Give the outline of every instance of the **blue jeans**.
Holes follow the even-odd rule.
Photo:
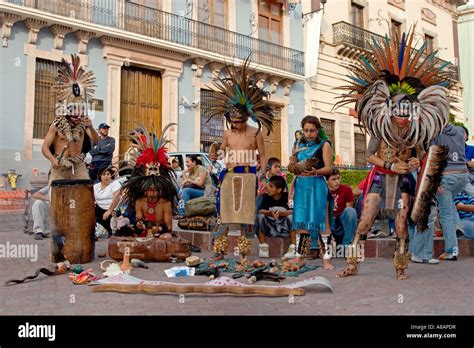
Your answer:
[[[436,218],[437,212],[437,206],[432,206],[428,221],[428,229],[422,232],[418,232],[416,226],[410,223],[408,224],[409,240],[409,251],[416,257],[423,260],[429,260],[433,258],[433,248],[434,226]]]
[[[349,245],[354,237],[357,225],[357,213],[355,209],[351,207],[346,207],[342,213],[342,214],[336,217],[331,227],[332,233],[336,240],[337,244]]]
[[[469,218],[461,219],[462,224],[464,228],[464,235],[465,237],[470,239],[474,239],[474,217]]]
[[[184,187],[181,191],[181,196],[184,202],[186,202],[192,199],[197,198],[204,196],[205,189],[185,188]]]
[[[457,256],[459,252],[456,231],[456,221],[454,211],[455,210],[453,201],[454,197],[462,191],[468,182],[467,173],[462,173],[458,174],[444,174],[442,180],[441,185],[443,189],[443,193],[437,193],[437,199],[439,203],[440,221],[442,228],[445,241],[445,252]]]

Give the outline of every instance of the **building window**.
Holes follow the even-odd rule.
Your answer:
[[[431,54],[434,50],[434,37],[428,34],[425,34],[426,49],[426,53],[429,54]]]
[[[215,94],[209,90],[201,90],[201,116],[200,147],[200,151],[208,154],[210,146],[213,142],[222,143],[224,132],[224,116],[215,116],[209,120],[210,115],[209,110],[212,100],[216,98]]]
[[[323,128],[328,137],[331,144],[331,147],[334,151],[335,147],[335,142],[334,125],[335,121],[321,118],[320,121]]]
[[[351,3],[351,12],[352,24],[357,27],[362,28],[364,28],[364,17],[363,13],[365,8],[355,3]]]
[[[401,30],[402,23],[393,19],[391,19],[391,32],[396,34],[399,37],[397,38],[401,38],[402,33]]]
[[[354,134],[355,150],[355,165],[358,166],[367,166],[366,153],[366,134],[365,134],[360,126],[354,126],[358,128],[360,132],[355,132]]]
[[[33,139],[44,139],[50,125],[54,119],[56,108],[55,106],[56,102],[56,93],[54,87],[56,77],[59,63],[53,61],[37,58],[36,61],[35,84],[34,118],[33,135]]]
[[[258,7],[259,17],[258,21],[259,29],[259,39],[270,42],[276,44],[281,44],[282,36],[281,38],[282,26],[282,4],[276,1],[272,0],[260,0],[258,3]]]
[[[161,8],[161,1],[159,0],[126,0],[126,2],[128,2],[154,9],[160,10]]]
[[[226,13],[227,5],[227,0],[198,0],[198,21],[222,28],[226,28],[227,16],[227,11]]]

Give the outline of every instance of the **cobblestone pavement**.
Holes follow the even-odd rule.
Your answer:
[[[5,258],[1,260],[0,283],[0,315],[20,314],[25,315],[211,315],[414,315],[474,315],[474,302],[470,300],[474,291],[473,277],[474,271],[474,258],[463,258],[456,262],[445,261],[438,265],[411,264],[407,273],[412,277],[405,281],[394,280],[394,270],[390,259],[367,259],[361,266],[359,276],[342,279],[335,278],[336,271],[341,270],[345,263],[343,259],[334,259],[336,268],[333,272],[320,269],[303,274],[296,278],[286,278],[286,283],[316,275],[323,276],[329,279],[335,289],[334,293],[322,288],[315,288],[307,291],[305,296],[294,298],[294,303],[290,303],[289,298],[239,297],[223,295],[212,296],[198,295],[186,295],[184,303],[180,303],[178,295],[159,295],[104,293],[92,293],[89,286],[71,284],[65,275],[50,277],[42,275],[37,280],[13,286],[3,286],[5,280],[22,278],[33,273],[37,268],[49,266],[50,238],[36,242],[33,237],[25,234],[20,230],[0,233],[0,245],[13,244],[27,244],[38,245],[38,258],[36,262],[23,258]],[[163,270],[173,265],[168,263],[151,263],[149,269],[135,269],[132,274],[139,278],[150,280],[167,280]],[[96,253],[107,250],[107,240],[101,240],[96,245]],[[99,273],[99,263],[102,259],[97,258],[94,262],[85,266]],[[197,276],[189,279],[178,278],[179,281],[205,282],[207,278]],[[202,258],[209,257],[209,253],[198,253]],[[321,265],[321,259],[308,263]]]

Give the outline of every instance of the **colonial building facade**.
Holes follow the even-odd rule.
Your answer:
[[[462,94],[462,85],[458,74],[459,54],[457,31],[458,13],[455,7],[468,1],[426,0],[411,1],[399,0],[331,0],[326,3],[322,17],[319,50],[319,59],[317,73],[306,80],[305,111],[321,118],[324,127],[332,139],[336,155],[336,163],[343,165],[366,165],[365,155],[368,138],[358,124],[357,115],[350,105],[334,110],[335,98],[340,92],[333,87],[344,85],[347,73],[346,65],[355,63],[358,55],[371,50],[372,36],[379,40],[388,33],[395,31],[399,34],[408,30],[416,24],[415,31],[419,47],[424,39],[429,42],[429,51],[439,50],[440,64],[449,61],[454,64],[451,68],[453,80],[457,81],[455,93],[460,100],[458,106],[462,111],[455,114],[458,121],[464,121]],[[311,12],[311,2],[303,2],[303,13]]]
[[[458,31],[459,35],[458,39],[460,62],[460,73],[461,81],[463,81],[464,109],[466,120],[466,125],[470,131],[470,143],[472,143],[474,132],[474,68],[472,65],[472,57],[474,57],[474,2],[466,5],[459,7]]]
[[[275,131],[265,138],[269,156],[281,157],[285,164],[288,159],[295,132],[304,113],[304,58],[303,47],[302,4],[288,0],[43,0],[0,0],[0,19],[2,42],[0,49],[0,174],[14,168],[23,176],[18,187],[28,187],[29,179],[35,174],[48,171],[50,165],[41,155],[41,145],[49,124],[54,117],[55,101],[53,84],[58,62],[74,53],[79,54],[83,63],[96,74],[96,92],[90,112],[95,127],[103,121],[111,126],[110,135],[117,139],[114,160],[120,160],[129,144],[127,133],[139,123],[159,129],[170,121],[179,125],[171,129],[170,136],[176,145],[171,151],[206,151],[212,142],[221,138],[224,130],[224,119],[207,122],[206,108],[210,98],[209,85],[220,73],[224,65],[230,63],[241,64],[251,53],[252,69],[259,73],[259,83],[271,92],[271,101],[278,110]]]

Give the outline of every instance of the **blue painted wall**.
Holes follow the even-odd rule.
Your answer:
[[[47,28],[42,28],[39,32],[37,36],[37,47],[42,49],[43,50],[50,51],[53,49],[54,45],[54,34]]]
[[[303,37],[302,14],[302,4],[297,4],[292,12],[290,12],[290,20],[289,18],[290,26],[290,38],[289,43],[291,48],[298,50],[303,51],[304,48],[303,43]]]
[[[290,100],[288,108],[288,122],[289,126],[288,128],[289,146],[289,150],[291,154],[291,148],[293,144],[294,137],[294,133],[301,128],[300,123],[304,116],[304,81],[300,81],[294,83],[291,89],[289,98]]]
[[[24,43],[27,42],[28,32],[22,23],[17,22],[12,28],[10,37],[8,43],[8,47],[0,47],[0,102],[2,110],[0,117],[0,149],[19,150],[23,151],[24,135],[25,111],[26,70],[26,58],[24,54]]]
[[[94,126],[98,126],[101,122],[106,122],[106,111],[107,75],[107,66],[106,61],[103,57],[102,51],[102,47],[99,40],[95,38],[89,41],[86,54],[87,52],[89,59],[89,66],[86,67],[87,70],[91,69],[94,71],[96,78],[96,85],[94,98],[97,99],[103,100],[104,107],[104,111],[96,111],[94,110],[91,114],[91,118]],[[120,115],[114,115],[114,117],[118,117]]]
[[[178,80],[178,122],[179,126],[178,137],[178,151],[198,151],[194,147],[194,142],[195,138],[194,131],[197,125],[195,123],[195,110],[192,108],[187,108],[182,105],[182,98],[184,95],[191,104],[195,99],[195,89],[193,85],[193,78],[194,72],[191,70],[192,60],[189,60],[184,63],[183,72]]]

